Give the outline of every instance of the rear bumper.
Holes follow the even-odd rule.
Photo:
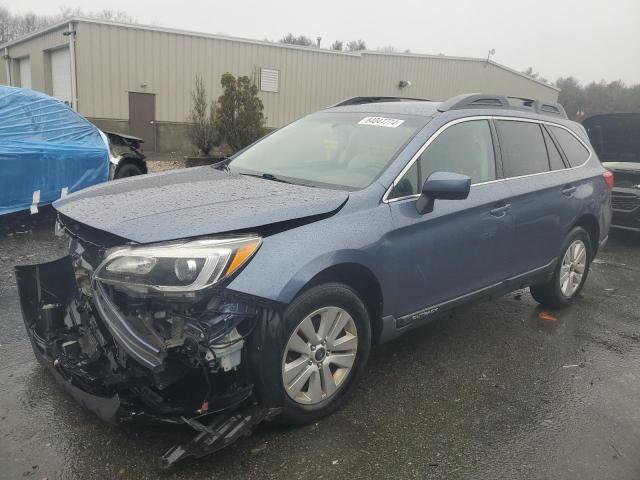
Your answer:
[[[612,193],[612,206],[613,214],[611,228],[634,231],[640,231],[640,192],[636,189],[615,187]]]

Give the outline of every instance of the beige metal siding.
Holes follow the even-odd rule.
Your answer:
[[[471,60],[409,55],[395,55],[366,52],[359,54],[336,53],[324,50],[289,48],[273,45],[104,24],[80,22],[77,29],[77,74],[79,110],[85,117],[126,119],[128,115],[127,91],[155,93],[157,121],[184,122],[192,105],[190,95],[196,75],[203,75],[209,94],[216,98],[221,94],[220,76],[227,71],[235,75],[248,75],[258,82],[260,67],[280,71],[279,93],[260,92],[269,126],[279,126],[303,115],[351,96],[364,95],[406,96],[442,100],[463,92],[490,92],[552,100],[557,100],[557,91],[495,64]],[[401,90],[397,85],[400,80],[409,80],[412,85]]]
[[[26,57],[30,57],[31,79],[31,88],[50,94],[52,94],[50,62],[50,51],[63,46],[68,46],[69,39],[61,34],[68,28],[62,26],[61,28],[47,32],[20,43],[8,47],[10,57],[13,59],[18,59]],[[17,61],[12,60],[12,85],[19,85],[18,77],[19,71],[17,65]],[[3,63],[1,78],[3,83],[7,83],[5,71],[5,66]]]

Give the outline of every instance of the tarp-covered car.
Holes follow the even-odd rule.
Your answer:
[[[111,133],[105,134],[62,102],[45,94],[28,89],[0,86],[0,215],[30,209],[34,214],[39,206],[45,205],[80,189],[107,181],[112,175],[117,178],[147,172],[140,149],[141,139]],[[129,148],[127,153],[116,148],[121,144]]]

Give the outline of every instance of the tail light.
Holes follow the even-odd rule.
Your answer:
[[[614,186],[614,175],[611,171],[607,170],[605,170],[602,174],[604,180],[609,190],[612,190]]]

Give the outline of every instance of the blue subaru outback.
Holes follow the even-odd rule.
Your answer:
[[[161,459],[166,468],[184,457],[205,455],[227,445],[262,420],[278,419],[291,424],[312,423],[336,410],[363,371],[373,342],[386,342],[461,305],[529,286],[535,300],[550,308],[567,307],[583,289],[594,256],[607,238],[611,217],[612,174],[603,169],[581,126],[569,120],[560,105],[502,95],[461,95],[442,103],[391,98],[354,98],[291,123],[241,151],[224,164],[131,178],[83,190],[56,202],[58,233],[69,238],[69,255],[50,263],[16,268],[24,319],[36,356],[71,395],[102,418],[115,422],[138,419],[191,426],[198,433],[192,442],[171,448]]]

